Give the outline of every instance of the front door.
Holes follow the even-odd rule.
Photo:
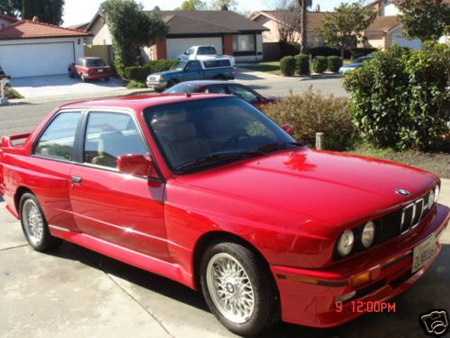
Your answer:
[[[75,167],[72,172],[72,178],[71,201],[74,212],[75,220],[80,230],[89,235],[150,256],[168,260],[168,254],[164,221],[163,199],[165,186],[157,177],[151,178],[126,175],[117,171],[117,159],[120,155],[131,154],[138,154],[147,155],[149,151],[132,114],[106,111],[92,111],[87,115],[83,151],[83,164]]]
[[[200,61],[194,61],[189,61],[185,67],[184,72],[182,76],[182,81],[187,81],[198,80],[202,79],[202,67]]]

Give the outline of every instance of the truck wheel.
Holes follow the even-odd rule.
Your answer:
[[[202,291],[209,308],[219,321],[229,330],[239,335],[248,336],[256,335],[268,329],[279,321],[279,308],[278,293],[272,276],[267,265],[255,252],[244,246],[233,242],[224,242],[211,245],[205,252],[201,260],[200,275]]]
[[[176,80],[170,80],[167,85],[166,88],[169,88],[177,84],[178,83],[180,82]]]
[[[20,211],[22,228],[26,239],[31,247],[35,250],[43,252],[56,248],[61,242],[61,240],[52,236],[49,231],[47,222],[38,201],[35,196],[29,193],[24,193],[20,200]]]
[[[213,79],[224,81],[228,80],[227,79],[224,75],[218,75]]]

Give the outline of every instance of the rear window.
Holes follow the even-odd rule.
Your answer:
[[[187,93],[192,93],[198,90],[198,89],[196,86],[180,83],[164,91],[164,93],[174,94]]]
[[[204,64],[205,68],[214,68],[227,67],[231,67],[231,63],[230,60],[226,59],[222,59],[220,60],[210,60],[204,61]]]
[[[215,55],[216,53],[216,49],[214,47],[210,46],[211,47],[199,47],[198,50],[198,55]]]
[[[106,65],[102,59],[87,59],[86,62],[86,67],[102,67]]]

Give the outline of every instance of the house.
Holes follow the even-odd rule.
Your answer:
[[[0,30],[12,25],[13,24],[19,20],[15,18],[7,15],[0,14]]]
[[[234,56],[237,61],[257,61],[263,58],[263,47],[262,32],[267,29],[243,16],[231,11],[161,11],[162,19],[169,25],[169,32],[166,38],[147,48],[143,49],[142,55],[144,59],[154,60],[161,59],[174,59],[190,47],[196,45],[213,45],[221,53]],[[88,42],[93,45],[108,45],[112,44],[111,34],[105,22],[99,13],[89,23],[86,29],[92,32],[93,36]]]
[[[299,13],[288,11],[276,10],[278,11],[262,11],[254,13],[250,16],[251,20],[268,29],[262,33],[264,44],[264,54],[267,59],[279,59],[280,55],[280,42],[284,41],[301,44],[301,30],[298,21]],[[307,47],[311,48],[323,46],[323,39],[317,31],[321,26],[326,12],[320,12],[320,8],[317,4],[314,12],[307,12]]]
[[[5,73],[13,78],[24,77],[55,75],[67,73],[68,65],[74,62],[78,58],[84,56],[83,43],[83,39],[90,36],[88,32],[65,28],[40,22],[36,17],[33,21],[25,20],[18,21],[8,27],[0,30],[0,63]]]
[[[366,41],[364,43],[364,47],[371,47],[380,48],[384,50],[394,43],[400,46],[420,50],[422,46],[420,39],[410,39],[406,38],[402,25],[399,22],[397,17],[401,12],[398,5],[405,0],[370,0],[365,6],[372,7],[378,14],[378,16],[373,23],[365,32]],[[449,37],[443,37],[440,42],[446,42]],[[444,3],[450,4],[450,0],[444,0]]]

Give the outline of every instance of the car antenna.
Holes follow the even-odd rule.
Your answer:
[[[189,98],[190,97],[192,96],[191,93],[190,93],[187,91],[185,91],[185,96]]]

